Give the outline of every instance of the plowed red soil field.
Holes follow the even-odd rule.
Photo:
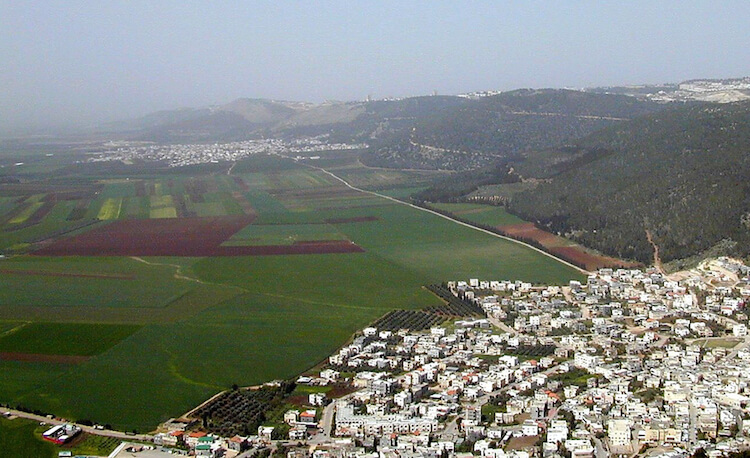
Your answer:
[[[617,259],[605,256],[597,255],[587,252],[575,246],[567,247],[552,247],[548,250],[552,253],[560,256],[564,259],[570,260],[585,265],[586,269],[591,271],[606,267],[617,267],[630,268],[638,266],[638,264]]]
[[[638,264],[617,259],[588,252],[580,246],[568,246],[569,242],[553,234],[537,228],[533,223],[523,223],[518,224],[499,226],[498,229],[503,233],[513,238],[534,240],[542,245],[551,253],[559,256],[564,259],[585,267],[586,270],[594,270],[605,267],[636,267]]]
[[[31,270],[22,270],[0,269],[0,273],[5,274],[39,276],[62,277],[87,278],[116,279],[127,280],[135,279],[135,275],[104,274],[78,273],[62,272],[54,272]]]
[[[253,215],[223,217],[133,220],[119,220],[107,225],[76,236],[59,240],[35,252],[36,255],[52,256],[234,256],[345,253],[363,252],[362,248],[347,240],[329,240],[298,243],[290,245],[254,246],[220,246],[224,241],[254,220]]]
[[[555,235],[539,229],[532,223],[523,223],[517,224],[500,226],[498,229],[512,237],[528,238],[537,241],[546,247],[556,245],[557,239]]]

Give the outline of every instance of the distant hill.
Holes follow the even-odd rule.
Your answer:
[[[646,85],[611,87],[591,88],[586,91],[597,93],[605,93],[627,95],[642,99],[660,102],[683,102],[700,101],[720,103],[727,103],[750,100],[750,76],[740,78],[716,79],[693,79],[678,84]]]
[[[549,90],[519,90],[477,99],[465,99],[433,110],[418,118],[406,129],[394,134],[390,141],[376,143],[367,160],[372,165],[466,170],[493,163],[500,159],[514,157],[525,151],[559,145],[620,122],[663,109],[664,105],[619,95],[594,94],[577,91]]]
[[[662,109],[662,105],[621,95],[601,94],[564,90],[519,90],[481,98],[450,96],[415,97],[397,100],[362,102],[331,102],[318,105],[257,99],[239,99],[226,105],[198,110],[186,109],[156,113],[121,125],[119,131],[129,130],[133,138],[163,142],[206,141],[226,141],[261,136],[291,137],[327,135],[331,141],[365,143],[372,146],[362,159],[369,165],[386,167],[467,170],[495,163],[525,151],[559,145],[613,124]]]
[[[242,98],[225,105],[217,108],[218,112],[230,112],[239,115],[253,125],[262,125],[275,124],[284,121],[298,112],[286,104],[260,99],[254,99]]]
[[[669,261],[694,255],[721,243],[726,247],[733,247],[734,254],[747,255],[750,249],[750,101],[727,104],[696,104],[670,108],[661,112],[608,127],[568,146],[527,155],[516,168],[519,173],[550,177],[549,181],[513,197],[508,207],[517,214],[607,253],[648,263],[653,259],[654,248],[648,240],[647,231],[659,249],[662,260]]]

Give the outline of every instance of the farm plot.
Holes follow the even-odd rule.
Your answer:
[[[398,265],[421,273],[429,278],[431,283],[437,283],[451,279],[485,278],[492,279],[522,279],[530,282],[551,284],[566,283],[572,278],[583,278],[575,270],[527,247],[462,226],[435,215],[397,204],[392,204],[388,206],[325,212],[317,212],[323,218],[353,218],[359,216],[375,217],[379,220],[366,223],[336,224],[337,229],[368,252],[372,252]]]
[[[571,241],[540,229],[534,225],[506,212],[504,208],[481,204],[455,203],[432,203],[431,206],[439,210],[482,226],[491,226],[501,233],[515,239],[540,246],[552,254],[589,270],[595,270],[602,267],[623,266],[633,268],[636,264],[597,254]]]
[[[541,245],[550,252],[564,259],[584,267],[588,270],[594,270],[605,267],[634,267],[638,264],[594,253],[580,245],[568,240],[537,228],[533,223],[522,223],[499,226],[498,230],[503,233],[520,240],[529,240]]]
[[[341,237],[334,239],[297,240],[286,244],[241,244],[221,245],[235,233],[252,222],[252,216],[239,217],[195,218],[136,220],[121,220],[76,236],[60,240],[49,246],[36,251],[35,255],[52,256],[185,256],[194,257],[217,256],[252,256],[339,253],[356,253],[364,251],[359,246]]]
[[[251,224],[235,234],[228,240],[223,243],[222,246],[251,246],[274,245],[292,245],[296,243],[304,242],[339,241],[346,240],[346,237],[333,226],[328,224],[308,224],[286,225],[257,225]]]
[[[37,251],[36,255],[67,256],[204,256],[220,255],[220,244],[233,234],[252,222],[251,217],[216,217],[214,218],[196,218],[133,220],[120,220],[107,225],[70,238],[60,240],[49,246]]]
[[[525,223],[523,220],[507,212],[503,207],[479,204],[455,203],[431,203],[430,205],[440,210],[445,211],[462,218],[476,223],[495,227],[505,225]]]
[[[107,322],[118,322],[120,316],[116,312],[109,318],[109,309],[122,309],[134,316],[132,308],[150,310],[166,306],[187,294],[198,286],[195,282],[174,278],[174,267],[147,265],[128,258],[114,258],[98,257],[94,258],[21,256],[3,261],[1,265],[3,286],[0,290],[0,319],[17,320],[32,316],[43,319],[46,314],[55,315],[55,320],[76,321],[103,319]]]
[[[38,210],[45,204],[41,202],[36,202],[34,203],[29,203],[19,208],[18,212],[13,215],[8,221],[8,224],[12,225],[16,225],[21,224],[25,222]]]
[[[437,177],[446,174],[445,172],[431,171],[404,171],[370,168],[366,168],[360,164],[356,164],[351,167],[332,168],[336,174],[354,186],[364,189],[388,189],[398,187],[411,186],[422,183],[426,184]]]
[[[3,375],[0,385],[0,398],[3,403],[19,400],[20,397],[48,383],[53,381],[74,367],[68,364],[61,363],[37,362],[8,361],[0,359],[0,371]]]
[[[0,338],[0,359],[6,353],[27,354],[91,356],[102,352],[136,332],[141,327],[132,325],[92,324],[88,323],[31,323]]]
[[[170,195],[155,195],[150,197],[150,218],[158,219],[159,218],[177,218],[177,211],[174,205],[174,198]]]
[[[319,171],[300,167],[283,171],[283,173],[274,171],[266,173],[268,187],[266,188],[272,191],[281,191],[295,189],[322,187],[341,184],[337,180],[333,179],[324,173]]]
[[[110,220],[117,219],[119,216],[121,211],[123,199],[121,198],[107,198],[101,208],[97,216],[97,219],[102,220]]]
[[[0,321],[0,336],[1,336],[7,332],[12,330],[24,324],[24,323],[20,322],[6,321]]]

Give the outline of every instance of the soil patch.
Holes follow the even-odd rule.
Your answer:
[[[248,246],[220,246],[223,242],[253,221],[255,215],[217,217],[134,220],[118,220],[108,225],[65,239],[59,240],[34,252],[33,255],[52,256],[185,256],[198,257],[221,256],[249,256],[305,254],[352,253],[365,251],[360,247],[349,240],[327,240],[297,243],[290,245]]]
[[[595,254],[578,245],[570,245],[570,242],[562,238],[538,228],[532,223],[522,223],[520,224],[506,225],[497,227],[498,230],[505,235],[523,241],[531,241],[535,242],[554,255],[564,260],[583,267],[587,270],[595,270],[605,267],[636,267],[638,264],[621,260],[614,258]]]
[[[30,270],[22,270],[0,269],[0,274],[9,274],[22,275],[39,276],[62,277],[89,278],[112,279],[132,280],[136,278],[135,275],[111,274],[94,274],[78,273],[58,272],[54,272]]]
[[[498,229],[505,234],[511,237],[531,239],[547,247],[558,246],[563,243],[560,239],[553,234],[542,230],[538,228],[532,223],[521,223],[519,224],[507,225],[499,226]]]
[[[362,217],[342,218],[336,218],[323,220],[327,223],[332,224],[344,224],[349,223],[368,222],[377,221],[380,219],[375,216],[360,216]]]

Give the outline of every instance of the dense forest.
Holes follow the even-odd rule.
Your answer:
[[[746,255],[750,248],[750,103],[741,102],[725,105],[702,104],[677,107],[604,129],[576,142],[575,146],[527,156],[527,169],[553,178],[534,189],[515,195],[508,206],[511,211],[555,232],[566,234],[586,245],[614,255],[649,263],[653,258],[654,247],[649,243],[647,232],[658,247],[663,261],[683,258],[706,250],[720,242],[734,248],[734,254]],[[572,159],[553,164],[545,159],[566,156]]]
[[[564,90],[519,90],[488,97],[452,104],[414,118],[408,129],[395,130],[388,135],[368,140],[372,147],[362,160],[367,164],[386,167],[431,168],[454,170],[468,170],[492,164],[499,159],[507,159],[525,151],[560,145],[625,120],[660,110],[665,106],[638,100],[632,97]]]

